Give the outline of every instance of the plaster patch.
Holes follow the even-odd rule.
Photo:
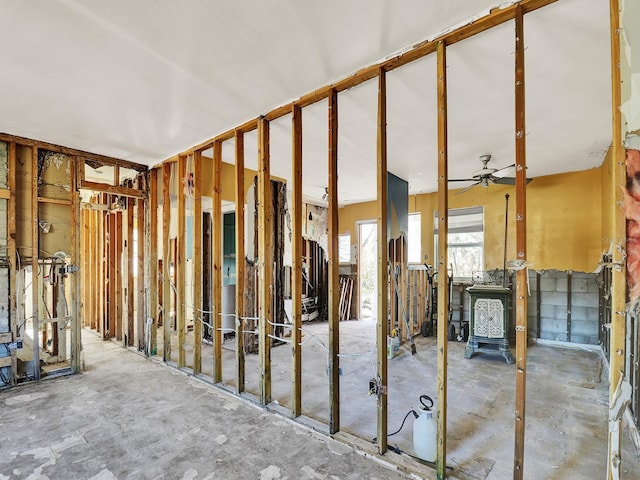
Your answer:
[[[331,452],[339,456],[352,453],[353,449],[349,446],[337,441],[331,439],[327,439],[327,445]]]
[[[281,475],[280,468],[276,466],[272,465],[270,465],[270,466],[262,470],[261,469],[260,475],[261,474],[260,480],[273,480],[280,479]]]
[[[197,477],[198,473],[198,471],[192,468],[188,470],[187,470],[182,478],[182,480],[193,480]]]
[[[106,469],[103,469],[103,470],[93,477],[92,477],[88,480],[117,480],[116,476],[113,473]]]
[[[230,402],[228,403],[227,403],[222,407],[226,410],[232,411],[236,411],[238,409],[238,405],[239,404]]]
[[[39,393],[34,393],[18,395],[5,399],[5,404],[8,406],[12,406],[21,404],[48,397],[48,394],[41,392],[37,392]]]
[[[227,442],[228,439],[223,433],[216,438],[216,443],[217,441],[218,445],[222,445]]]

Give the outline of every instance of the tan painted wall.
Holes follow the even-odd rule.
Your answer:
[[[536,178],[527,188],[528,236],[528,260],[534,270],[558,269],[590,272],[596,269],[602,250],[602,210],[603,200],[601,188],[603,174],[600,168]],[[505,194],[509,192],[509,222],[507,259],[516,259],[515,244],[515,190],[513,186],[493,185],[486,189],[477,187],[457,196],[453,190],[449,198],[449,208],[456,208],[483,205],[485,209],[485,270],[502,268],[504,251]],[[433,263],[433,213],[437,206],[437,193],[409,197],[409,213],[421,211],[422,233],[422,256],[428,255],[428,263]],[[352,235],[352,244],[356,243],[356,220],[375,219],[375,201],[361,204],[350,205],[340,209],[339,218],[339,228],[341,233]]]
[[[601,251],[608,251],[612,240],[613,222],[612,211],[610,206],[613,199],[613,194],[612,175],[613,171],[612,160],[612,149],[609,148],[605,157],[603,164],[600,169],[601,177]]]

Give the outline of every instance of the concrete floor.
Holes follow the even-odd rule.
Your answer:
[[[588,350],[535,344],[528,351],[528,363],[525,460],[525,478],[533,480],[546,479],[565,479],[588,480],[606,477],[608,386],[606,369],[599,382],[597,365],[600,354]],[[471,360],[464,359],[464,344],[452,341],[449,345],[447,462],[457,478],[500,480],[513,476],[515,368],[496,355],[476,354]],[[376,434],[376,400],[368,395],[368,382],[375,372],[375,323],[371,321],[351,321],[340,323],[341,381],[341,430],[369,442]],[[389,361],[389,433],[398,430],[408,410],[419,408],[419,395],[426,394],[436,400],[436,337],[416,337],[417,354],[413,357],[405,344],[398,355]],[[329,385],[326,370],[328,326],[326,322],[303,323],[303,412],[306,417],[321,424],[319,430],[325,430],[329,419]],[[272,393],[274,404],[289,408],[291,393],[291,349],[288,344],[272,348]],[[627,435],[623,435],[622,478],[640,478],[640,457]],[[235,356],[233,339],[228,339],[223,347],[223,383],[235,391]],[[389,439],[389,444],[413,456],[411,416],[402,431]],[[246,355],[246,391],[258,394],[258,355]],[[203,372],[210,374],[212,367],[210,349],[203,349]]]
[[[173,369],[130,352],[111,342],[102,342],[92,333],[85,330],[83,336],[86,371],[80,375],[57,378],[0,391],[0,479],[102,480],[123,479],[170,479],[193,480],[228,479],[274,480],[281,479],[330,479],[337,480],[402,479],[407,477],[389,467],[357,453],[354,449],[274,414],[265,411]]]
[[[376,401],[367,394],[375,360],[375,323],[368,321],[341,322],[341,426],[340,443],[222,391],[155,360],[150,361],[111,342],[102,342],[89,330],[82,331],[86,369],[82,375],[54,379],[0,391],[0,480],[31,478],[108,480],[116,478],[239,479],[397,479],[410,477],[384,466],[387,461],[431,479],[434,473],[406,456],[413,454],[411,421],[388,442],[408,455],[388,452],[379,463],[355,452],[360,451],[374,457],[371,439],[376,433]],[[608,387],[605,372],[600,383],[597,377],[598,354],[590,351],[537,345],[529,348],[525,467],[525,479],[598,479],[606,477]],[[500,480],[512,477],[513,452],[514,368],[497,356],[479,354],[468,360],[463,359],[464,343],[450,342],[449,356],[447,460],[450,478]],[[417,354],[413,357],[406,345],[389,363],[389,432],[396,430],[409,409],[418,407],[418,396],[425,393],[436,399],[436,357],[435,338],[416,337]],[[303,420],[322,431],[328,421],[328,381],[326,369],[327,322],[303,324]],[[272,348],[273,402],[269,408],[285,412],[290,403],[291,349],[287,344]],[[623,440],[622,479],[640,479],[640,457],[625,433]],[[232,389],[235,375],[233,340],[228,340],[223,351],[223,377],[228,388]],[[247,391],[257,393],[257,355],[247,355]],[[210,347],[203,356],[203,371],[211,373]]]

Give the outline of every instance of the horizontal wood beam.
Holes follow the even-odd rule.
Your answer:
[[[120,195],[129,197],[140,198],[146,198],[146,192],[126,187],[110,185],[83,180],[81,182],[80,188],[83,188],[115,195]]]

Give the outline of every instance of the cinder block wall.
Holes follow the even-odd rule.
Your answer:
[[[571,300],[568,304],[568,271],[540,271],[540,310],[538,314],[538,301],[537,272],[529,270],[528,322],[529,337],[575,343],[599,344],[599,315],[600,295],[598,283],[599,274],[580,272],[571,272]],[[453,321],[458,329],[460,317],[464,321],[469,321],[469,296],[465,289],[470,284],[454,284],[452,291]],[[502,284],[502,270],[488,272],[494,283]],[[570,334],[567,321],[569,309],[571,313]],[[511,318],[513,322],[513,296],[512,301]],[[538,333],[538,315],[540,319],[540,330]]]

